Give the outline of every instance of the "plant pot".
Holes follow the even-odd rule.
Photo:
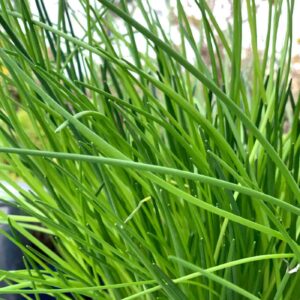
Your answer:
[[[0,234],[0,270],[6,270],[10,271],[15,270],[25,269],[23,261],[23,252],[12,242],[8,238],[2,234]],[[5,203],[1,202],[0,198],[0,210],[7,214],[16,215],[21,215],[22,213],[18,208],[12,205]],[[17,300],[26,299],[18,295],[11,295],[5,294],[7,295],[0,295],[0,299],[11,300]],[[9,225],[4,224],[0,224],[0,228],[8,233],[8,234],[14,236]],[[46,295],[40,295],[40,300],[52,300],[56,298]],[[23,244],[31,244],[24,237],[18,236],[19,241]],[[7,285],[4,281],[0,281],[0,287],[3,287]],[[29,295],[33,300],[36,297]]]

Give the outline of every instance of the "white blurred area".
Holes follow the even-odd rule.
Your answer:
[[[176,26],[170,26],[170,16],[173,12],[176,16],[176,0],[149,0],[150,5],[158,14],[164,29],[169,27],[172,39],[175,43],[180,41],[177,31]],[[207,0],[213,10],[214,15],[221,29],[225,31],[228,27],[228,23],[232,22],[232,0]],[[258,45],[259,49],[263,49],[264,45],[267,28],[268,6],[268,0],[256,0],[257,8],[257,23]],[[299,21],[298,17],[300,14],[300,1],[295,1],[293,25],[294,31],[294,40],[293,47],[294,53],[300,54],[300,33],[297,29],[299,26]],[[200,16],[199,10],[194,0],[181,0],[181,3],[185,10],[186,14],[194,20],[198,20]],[[246,48],[250,46],[250,32],[247,19],[246,1],[243,1],[243,18],[244,22],[243,29],[243,46]],[[283,41],[287,24],[286,1],[283,1],[281,24],[280,24],[277,38],[279,41]],[[45,1],[45,3],[51,20],[56,24],[58,13],[58,1],[56,0]],[[80,15],[84,12],[79,0],[68,0],[69,6],[77,13],[80,20]],[[134,10],[133,17],[137,20],[142,22],[143,19],[138,10]],[[35,0],[31,0],[33,10],[37,15],[37,10],[34,4]],[[82,31],[79,25],[76,29],[77,33]],[[96,2],[94,3],[99,6],[99,1],[90,1],[90,3]],[[130,2],[134,4],[134,0]]]
[[[164,29],[169,32],[170,37],[175,45],[180,45],[180,37],[178,33],[178,27],[176,5],[177,0],[148,0],[150,5],[157,13]],[[206,0],[212,9],[215,17],[221,29],[227,31],[229,24],[232,24],[232,4],[233,0]],[[265,46],[265,41],[268,23],[268,4],[269,0],[256,0],[257,16],[256,14],[257,28],[257,36],[258,50],[264,51]],[[292,74],[300,72],[300,35],[299,26],[300,4],[300,0],[296,0],[294,8],[293,25],[294,30],[293,41],[293,49]],[[199,40],[199,29],[200,12],[194,0],[180,0],[190,21],[195,40]],[[246,1],[243,1],[243,27],[242,32],[243,58],[247,60],[247,56],[251,55],[251,38],[249,25],[247,21],[247,16]],[[284,0],[281,13],[281,20],[279,25],[279,29],[277,33],[277,45],[276,49],[279,54],[283,45],[288,21],[286,7],[287,0]],[[58,10],[58,0],[48,0],[44,2],[49,13],[50,18],[54,24],[57,22]],[[84,22],[82,15],[84,12],[79,0],[68,0],[68,3],[74,12],[78,20]],[[144,24],[143,18],[139,10],[132,5],[130,12],[134,19]],[[140,51],[144,51],[146,47],[145,39],[140,34],[136,34],[137,43]],[[75,31],[77,37],[81,37],[85,34],[83,27],[84,23],[80,26],[74,22]],[[116,18],[117,29],[122,33],[127,32],[121,19]],[[122,49],[122,56],[130,59],[128,49]],[[193,60],[193,55],[192,50],[187,48],[188,56]],[[35,1],[31,0],[33,11],[37,15],[37,10],[34,3]],[[90,0],[91,5],[100,6],[97,0]],[[134,4],[135,0],[129,2]],[[296,78],[300,77],[297,74]]]

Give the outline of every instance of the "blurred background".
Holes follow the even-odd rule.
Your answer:
[[[179,45],[180,41],[180,37],[178,33],[178,22],[176,6],[177,0],[142,0],[142,2],[148,2],[151,7],[156,11],[164,28],[169,30],[170,36],[175,45]],[[293,89],[294,93],[298,92],[300,88],[300,40],[299,21],[296,15],[300,16],[300,1],[295,1],[293,24],[294,31],[293,46],[293,58],[292,65]],[[233,0],[205,0],[210,6],[219,25],[224,32],[230,32],[232,24]],[[267,21],[269,5],[269,2],[275,2],[272,0],[256,0],[257,20],[257,31],[258,49],[262,51],[264,49],[268,23]],[[180,0],[188,16],[195,37],[199,42],[201,27],[201,20],[199,12],[194,0]],[[251,63],[252,58],[251,47],[250,29],[247,20],[247,16],[246,1],[243,1],[243,17],[244,21],[243,32],[243,57],[245,65]],[[81,17],[83,10],[80,0],[68,0],[67,3],[73,11],[73,17],[74,27],[76,31],[76,36],[84,36],[86,24],[81,24]],[[277,50],[279,55],[283,43],[288,20],[286,9],[286,1],[283,1],[281,21],[277,35]],[[58,13],[58,1],[44,1],[50,13],[49,17],[54,24],[57,23]],[[144,22],[137,7],[136,0],[128,0],[131,4],[131,15],[140,22]],[[121,20],[119,20],[119,25],[120,32],[125,32],[126,28]],[[37,8],[35,4],[36,0],[30,0],[33,10],[37,13]],[[141,51],[143,47],[143,37],[140,36],[139,45]],[[94,6],[100,6],[97,0],[91,0]],[[191,61],[193,58],[192,50],[190,51]],[[202,54],[205,55],[205,49]]]

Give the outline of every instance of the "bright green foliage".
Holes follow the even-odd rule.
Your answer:
[[[293,0],[269,1],[268,29],[265,50],[261,54],[257,47],[256,5],[255,0],[233,1],[233,23],[230,32],[223,32],[205,0],[195,0],[201,17],[199,39],[195,37],[181,1],[177,1],[178,28],[181,39],[180,48],[174,45],[147,0],[132,1],[145,19],[141,23],[130,16],[131,4],[124,0],[118,1],[98,0],[97,5],[88,0],[80,0],[85,16],[77,16],[85,32],[84,37],[77,37],[71,9],[65,0],[59,0],[57,25],[50,22],[43,0],[35,0],[40,14],[34,17],[26,0],[9,1],[1,0],[0,20],[1,30],[0,64],[1,68],[0,109],[1,162],[0,177],[22,192],[22,196],[12,195],[25,216],[7,216],[0,213],[0,222],[9,224],[14,232],[26,236],[36,247],[25,247],[14,237],[8,237],[23,250],[26,269],[13,272],[0,270],[0,278],[10,285],[0,289],[0,294],[34,294],[49,293],[59,299],[188,299],[299,299],[300,272],[290,272],[300,261],[299,233],[300,199],[300,123],[299,119],[300,103],[292,97],[290,76]],[[250,28],[253,57],[250,66],[245,67],[242,58],[242,22],[246,17]],[[35,231],[39,231],[51,237],[56,249],[52,250],[36,238]],[[288,28],[279,28],[282,5],[287,5]],[[30,186],[31,192],[22,191],[12,179],[11,172]],[[276,41],[277,30],[286,30],[285,41]],[[146,50],[141,51],[137,35],[143,36]],[[277,42],[284,42],[279,56],[276,50]],[[124,21],[125,35],[119,32],[119,23]],[[242,4],[246,6],[247,16],[242,16]],[[206,58],[201,53],[205,47],[208,54]],[[17,92],[18,98],[12,95],[12,89]]]

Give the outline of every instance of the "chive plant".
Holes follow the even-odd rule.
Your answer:
[[[17,294],[25,298],[30,294],[39,300],[42,293],[61,299],[298,299],[300,279],[299,215],[300,103],[291,92],[291,60],[293,0],[270,0],[264,51],[257,48],[256,0],[233,0],[233,24],[227,32],[221,30],[206,0],[195,0],[200,20],[197,37],[181,2],[177,0],[178,33],[182,42],[178,47],[174,44],[147,0],[126,1],[80,0],[82,15],[73,14],[71,1],[58,0],[57,24],[51,22],[44,0],[35,0],[38,15],[34,15],[27,0],[1,1],[0,19],[1,31],[0,65],[1,69],[0,105],[1,179],[20,192],[12,194],[2,182],[0,187],[11,197],[22,212],[21,216],[0,214],[1,222],[9,225],[13,235],[0,231],[23,251],[25,269],[12,271],[0,270],[0,280],[7,284],[0,289],[0,294]],[[246,18],[251,34],[251,62],[245,65],[242,59],[243,22]],[[37,238],[37,233],[47,235],[54,245],[54,249]],[[285,30],[285,41],[276,41],[278,30]],[[132,18],[132,4],[144,20]],[[29,185],[30,191],[21,189],[14,178]],[[286,29],[279,26],[282,16],[288,20]],[[20,243],[19,235],[28,239],[28,246]],[[84,32],[83,37],[77,34],[79,26]],[[120,34],[120,23],[124,26],[125,34]],[[278,43],[283,48],[277,53]]]

